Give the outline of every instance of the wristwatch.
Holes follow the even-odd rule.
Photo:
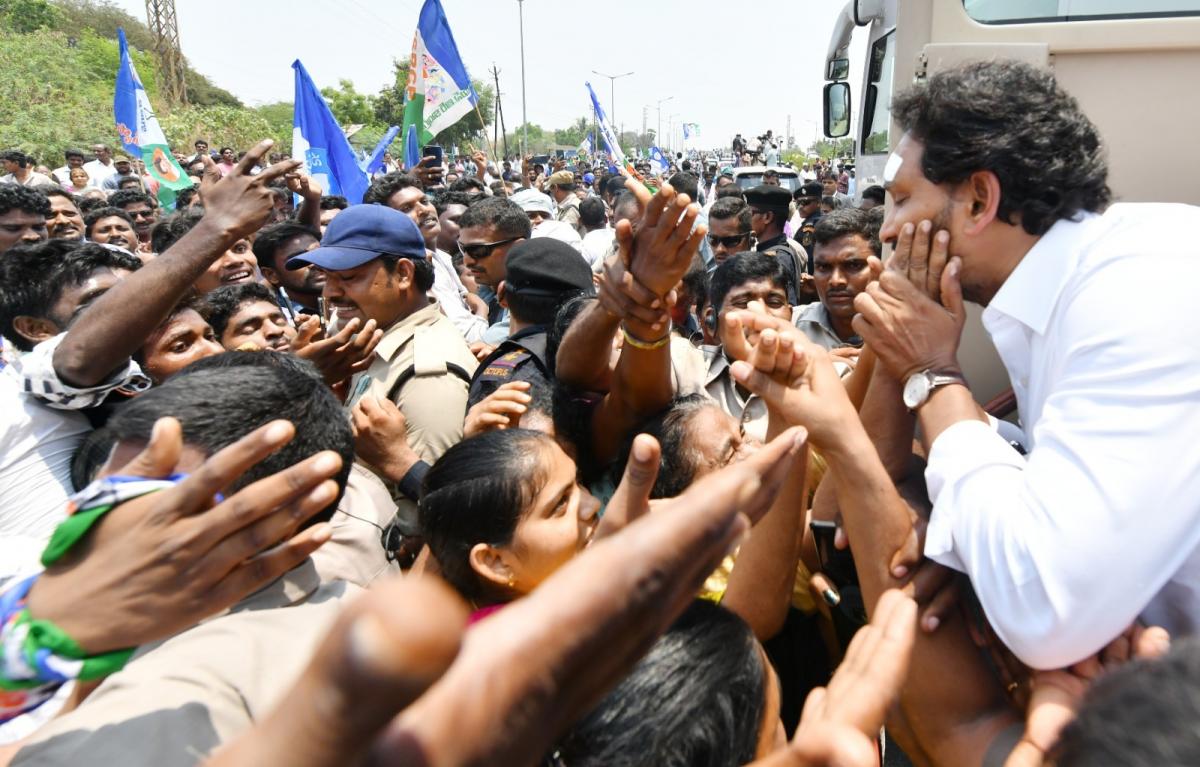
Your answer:
[[[927,401],[934,390],[942,386],[952,384],[967,384],[965,379],[960,373],[938,373],[929,369],[912,374],[906,381],[903,390],[903,401],[908,410],[915,411]]]

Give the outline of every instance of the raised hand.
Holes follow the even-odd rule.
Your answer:
[[[948,262],[949,233],[945,230],[933,231],[933,222],[924,219],[915,226],[910,223],[904,225],[899,234],[893,252],[886,265],[887,269],[907,278],[915,288],[935,301],[941,301],[941,279]]]
[[[323,191],[320,185],[313,177],[297,172],[289,173],[284,176],[288,190],[307,200],[312,200],[319,202],[322,195]]]
[[[464,438],[478,435],[487,431],[517,428],[521,419],[532,399],[528,392],[532,385],[526,381],[513,381],[502,385],[489,395],[468,410],[464,424]]]
[[[342,467],[341,457],[331,451],[323,451],[283,471],[257,481],[219,503],[214,499],[249,469],[292,439],[296,429],[288,422],[274,420],[213,455],[176,486],[129,500],[106,514],[84,538],[44,572],[31,591],[28,604],[32,617],[53,620],[90,655],[128,647],[167,637],[229,607],[299,564],[332,535],[328,524],[318,524],[297,534],[297,527],[335,500],[338,486],[331,480]],[[184,435],[177,420],[167,418],[157,421],[146,449],[129,463],[109,473],[162,479],[180,469]]]
[[[292,352],[299,357],[313,362],[321,372],[323,378],[329,386],[337,385],[356,373],[366,370],[374,360],[374,352],[383,336],[383,331],[378,329],[376,320],[368,320],[364,326],[358,318],[352,318],[335,335],[326,338],[318,317],[312,316],[303,318],[291,343]]]
[[[626,181],[626,186],[637,198],[642,214],[636,224],[625,221],[619,222],[616,228],[616,238],[620,247],[628,251],[627,267],[640,283],[658,296],[664,296],[673,289],[687,272],[707,231],[706,226],[694,226],[699,209],[687,195],[679,194],[667,183],[652,196],[642,184],[631,179]]]
[[[249,150],[228,175],[222,177],[211,157],[204,155],[201,159],[206,167],[199,192],[205,208],[204,221],[207,226],[214,227],[232,242],[251,235],[266,223],[274,207],[274,194],[268,183],[299,169],[303,164],[297,160],[288,160],[268,166],[258,175],[251,175],[250,171],[263,158],[273,145],[272,140],[263,140]]]

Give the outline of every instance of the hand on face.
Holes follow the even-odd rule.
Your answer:
[[[368,320],[364,327],[359,319],[353,317],[332,337],[326,337],[318,317],[304,317],[297,329],[297,334],[291,343],[293,353],[314,363],[321,372],[324,380],[331,386],[338,384],[356,373],[367,369],[374,360],[374,350],[383,337],[383,331],[378,329],[375,320]],[[361,325],[363,330],[357,333]]]

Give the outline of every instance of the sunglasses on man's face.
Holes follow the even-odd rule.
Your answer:
[[[733,236],[721,237],[711,234],[706,237],[712,247],[722,246],[729,248],[734,247],[741,243],[749,236],[750,232],[743,232]]]
[[[818,201],[818,198],[806,197],[800,197],[802,198],[797,198],[796,203],[801,206],[807,206],[812,204]]]
[[[490,256],[496,247],[513,242],[522,238],[514,237],[490,243],[478,243],[468,244],[458,243],[459,252],[465,257],[469,257],[476,261],[482,260]]]

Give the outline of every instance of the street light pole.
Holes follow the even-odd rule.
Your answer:
[[[657,116],[656,139],[656,143],[661,146],[663,142],[661,128],[661,105],[673,99],[673,95],[657,101]]]
[[[610,75],[594,70],[591,71],[595,74],[610,79],[610,105],[609,124],[615,127],[617,124],[615,116],[615,80],[627,76],[634,74],[632,71],[617,75]]]
[[[522,164],[528,152],[527,129],[528,124],[526,108],[526,96],[525,63],[523,29],[523,4],[524,0],[517,0],[519,9],[520,37],[521,70],[522,94],[522,130],[523,134],[522,139]],[[521,170],[524,171],[523,165]]]

